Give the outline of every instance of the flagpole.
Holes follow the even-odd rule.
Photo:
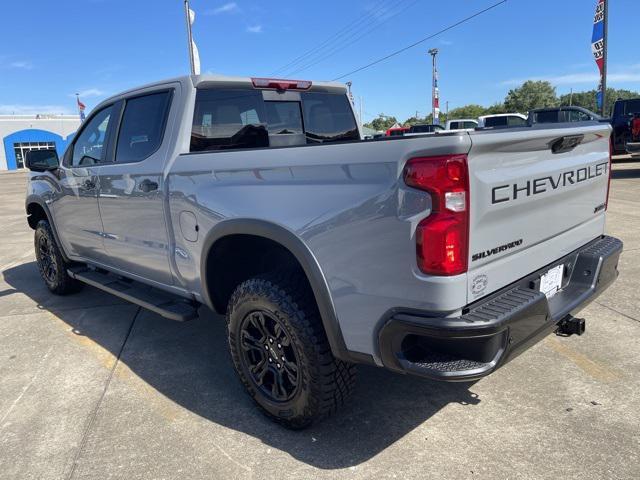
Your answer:
[[[184,0],[185,14],[187,28],[188,42],[188,46],[190,63],[190,67],[191,75],[195,75],[195,69],[193,49],[193,43],[191,23],[189,2],[188,0]]]
[[[608,42],[608,0],[604,0],[604,18],[603,20],[604,24],[603,47],[603,60],[602,83],[602,101],[601,114],[603,117],[607,117],[606,102],[607,80]]]

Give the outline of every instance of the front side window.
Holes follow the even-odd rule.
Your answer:
[[[510,126],[523,126],[527,123],[526,119],[516,116],[511,116],[507,117],[507,125]]]
[[[462,122],[451,122],[450,125],[450,129],[452,130],[464,128]]]
[[[103,109],[90,119],[88,124],[84,127],[74,144],[71,166],[82,166],[84,167],[94,165],[105,160],[107,136],[108,128],[112,117],[113,105]]]
[[[166,119],[170,103],[171,93],[166,91],[134,98],[127,99],[118,137],[116,155],[116,162],[121,163],[138,162],[147,158],[159,148],[162,141]]]

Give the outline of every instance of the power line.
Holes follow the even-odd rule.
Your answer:
[[[343,29],[340,35],[336,35],[323,44],[324,46],[311,51],[297,62],[298,67],[290,71],[286,76],[290,76],[304,70],[320,62],[339,51],[346,46],[350,45],[388,21],[398,14],[389,15],[392,11],[399,7],[408,0],[396,0],[395,3],[391,2],[383,1],[375,7],[365,16],[353,25],[353,27]],[[348,41],[367,29],[368,29],[363,35],[343,46],[341,44]],[[388,3],[393,3],[389,6],[385,5]],[[303,61],[307,63],[300,66]],[[328,55],[323,55],[328,51]]]
[[[507,2],[507,0],[502,0],[453,24],[412,44],[398,50],[357,69],[335,78],[333,81],[336,81],[364,70],[406,51],[431,39],[481,15]]]
[[[345,39],[348,43],[344,44],[340,44],[331,49],[327,54],[316,59],[290,73],[292,75],[303,71],[325,60],[346,48],[352,45],[372,32],[377,29],[383,24],[391,20],[410,8],[418,2],[418,0],[414,0],[413,2],[405,5],[402,9],[387,17],[377,24],[373,24],[372,27],[365,31],[363,29],[357,30],[351,35]],[[400,2],[394,6],[400,6],[401,2]]]
[[[274,71],[270,76],[276,75],[277,73],[295,65],[312,55],[317,51],[334,42],[339,38],[343,36],[353,28],[360,23],[365,22],[372,17],[377,16],[383,9],[383,5],[388,2],[385,0],[381,0],[365,15],[351,22],[321,43],[310,49],[283,66]]]

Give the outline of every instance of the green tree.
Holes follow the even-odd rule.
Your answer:
[[[395,124],[397,121],[396,117],[391,116],[387,116],[382,113],[379,116],[369,123],[364,125],[377,131],[385,131]]]
[[[449,111],[448,118],[452,120],[465,118],[468,119],[474,119],[480,116],[485,114],[486,109],[483,106],[475,104],[470,104],[461,107],[455,108]]]
[[[524,113],[536,108],[553,107],[558,105],[558,100],[555,89],[550,82],[544,81],[536,81],[528,80],[522,84],[519,88],[513,89],[509,91],[505,99],[504,106],[509,112],[517,112]]]
[[[599,114],[601,110],[597,107],[596,100],[596,89],[583,92],[575,92],[572,94],[567,94],[560,96],[560,105],[566,106],[568,105],[579,106],[590,110]],[[611,115],[615,101],[620,98],[625,99],[640,97],[640,93],[628,90],[620,89],[607,88],[606,105],[607,115]]]

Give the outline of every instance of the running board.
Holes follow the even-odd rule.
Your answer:
[[[197,304],[174,294],[162,291],[156,288],[106,272],[90,269],[86,267],[75,267],[68,269],[68,274],[74,279],[109,293],[172,320],[183,322],[197,317]]]

